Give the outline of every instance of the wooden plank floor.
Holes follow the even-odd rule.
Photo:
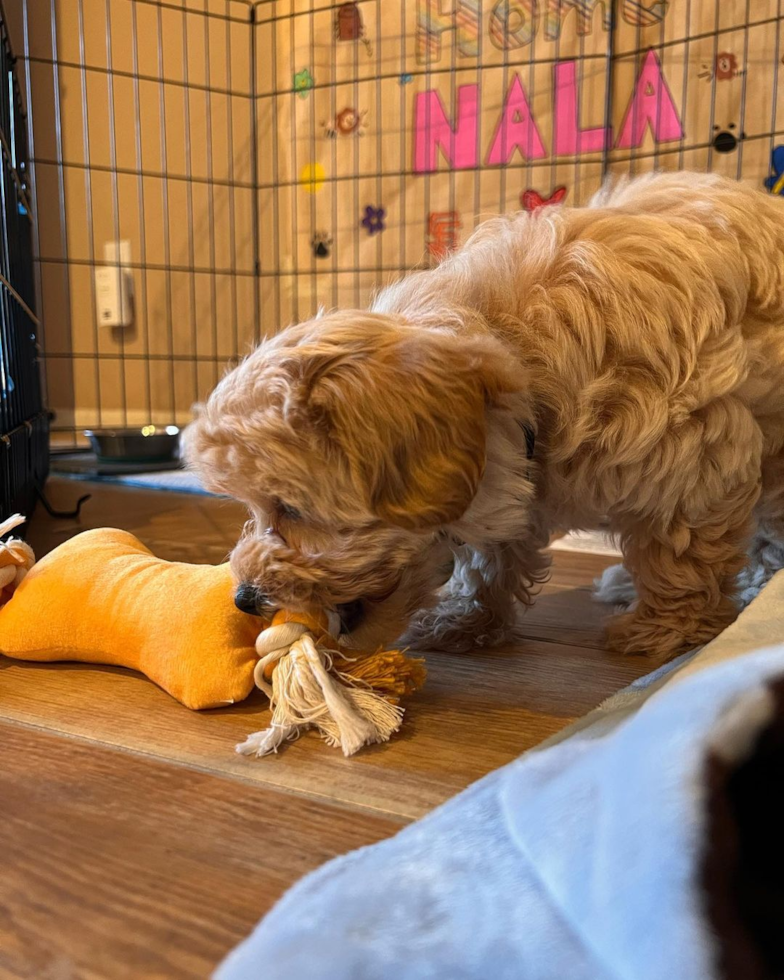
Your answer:
[[[347,760],[313,736],[306,736],[277,755],[260,761],[235,755],[234,744],[267,724],[266,700],[257,693],[240,706],[197,714],[186,710],[141,676],[125,670],[68,664],[34,665],[0,659],[0,977],[203,977],[293,881],[335,854],[383,838],[555,732],[652,666],[643,659],[623,660],[603,652],[600,626],[606,611],[590,598],[590,582],[613,558],[556,551],[552,579],[524,619],[521,642],[508,648],[465,655],[429,654],[427,688],[409,702],[403,731],[394,741]],[[82,492],[94,493],[80,520],[54,520],[39,510],[27,536],[39,556],[82,529],[113,524],[134,532],[162,558],[215,563],[225,559],[245,518],[240,506],[212,498],[52,480],[49,489],[54,504],[65,508]]]

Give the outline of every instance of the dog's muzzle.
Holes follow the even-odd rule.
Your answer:
[[[269,615],[274,607],[274,603],[270,602],[269,596],[256,585],[249,583],[242,583],[235,589],[234,601],[237,608],[244,613],[258,616]],[[336,607],[340,623],[340,633],[349,633],[358,627],[364,618],[366,610],[363,600],[358,599],[347,603],[340,604]]]
[[[252,615],[261,615],[268,603],[268,597],[259,587],[249,583],[241,583],[235,591],[234,600],[236,607],[243,612]]]

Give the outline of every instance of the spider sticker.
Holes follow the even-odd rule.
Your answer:
[[[727,52],[722,52],[717,55],[715,63],[715,72],[717,80],[728,80],[736,76],[739,72],[737,59],[734,54]]]
[[[365,128],[365,119],[367,114],[367,110],[358,110],[354,108],[346,107],[336,117],[336,127],[338,132],[343,135],[363,135]]]
[[[330,139],[348,135],[361,136],[365,134],[366,130],[365,122],[368,110],[361,110],[351,107],[345,107],[335,116],[334,120],[327,123],[322,123],[325,138]]]
[[[730,80],[740,75],[745,74],[745,69],[741,70],[738,65],[737,57],[732,53],[727,51],[718,53],[712,63],[705,63],[701,64],[698,77],[709,82],[715,78],[718,81],[723,81]]]

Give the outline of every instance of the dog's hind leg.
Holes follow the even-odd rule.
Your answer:
[[[784,568],[784,524],[775,530],[771,528],[759,529],[752,540],[747,563],[737,576],[736,590],[736,600],[739,610],[744,608],[756,597],[775,574]],[[637,591],[632,574],[624,564],[617,564],[607,568],[594,582],[594,597],[596,601],[621,609],[632,607],[638,599]]]
[[[735,618],[739,609],[735,601],[738,574],[747,563],[747,550],[752,531],[752,510],[759,488],[753,484],[739,488],[719,509],[688,528],[681,523],[668,535],[641,532],[627,543],[624,553],[637,585],[640,600],[633,611],[615,617],[608,627],[610,647],[620,652],[648,654],[661,662],[708,642]]]
[[[613,618],[608,628],[610,647],[620,652],[648,654],[661,662],[709,641],[737,616],[737,576],[748,563],[748,552],[756,524],[755,508],[761,491],[761,431],[748,408],[739,400],[730,396],[714,401],[673,430],[659,446],[660,458],[681,459],[685,447],[698,442],[700,449],[696,469],[673,466],[663,473],[661,493],[649,496],[653,506],[643,509],[635,498],[624,501],[624,512],[612,516],[622,533],[624,561],[632,573],[640,599],[633,611]]]
[[[756,513],[758,524],[749,552],[749,561],[738,577],[738,604],[742,609],[753,600],[776,572],[784,568],[784,451],[764,458],[762,468],[762,490]]]

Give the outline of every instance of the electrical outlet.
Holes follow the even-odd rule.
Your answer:
[[[133,319],[133,276],[129,267],[131,260],[131,244],[129,240],[106,242],[104,246],[104,266],[95,269],[95,282],[98,326],[119,327],[129,327]]]
[[[118,241],[109,241],[104,244],[104,261],[106,265],[118,265],[122,267],[129,267],[131,262],[131,244],[130,240],[120,240]]]

